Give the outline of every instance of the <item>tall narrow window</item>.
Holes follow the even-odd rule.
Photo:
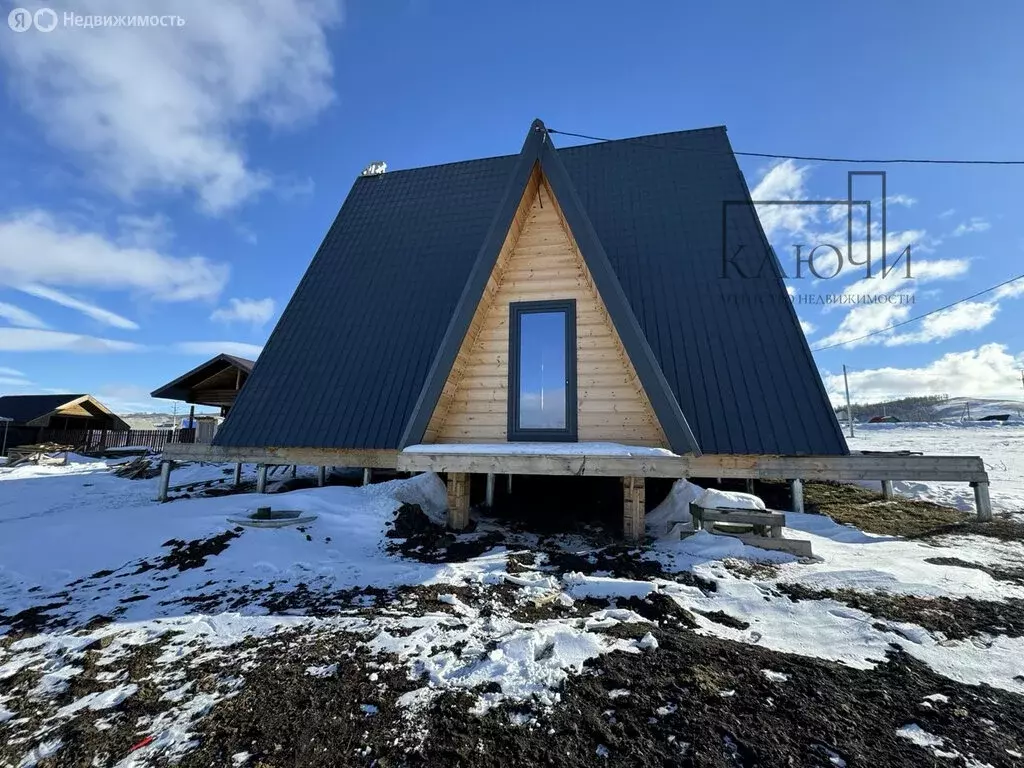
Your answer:
[[[575,300],[554,301],[522,302],[510,304],[510,322],[508,436],[509,441],[524,440],[575,441],[577,437],[576,410],[576,369]]]

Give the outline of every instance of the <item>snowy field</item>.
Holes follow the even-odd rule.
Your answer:
[[[927,454],[976,455],[983,458],[990,480],[990,491],[994,511],[1024,513],[1024,425],[1019,422],[961,423],[910,423],[855,425],[855,437],[846,439],[851,450],[914,451]],[[905,481],[894,483],[894,489],[905,496],[928,500],[970,511],[974,509],[973,490],[965,484],[927,483]],[[848,427],[843,430],[848,436]]]
[[[806,747],[835,765],[857,764],[856,755],[907,754],[906,765],[1005,765],[1020,757],[1024,736],[1017,713],[1024,702],[1023,544],[1017,541],[962,534],[918,541],[870,535],[818,515],[788,514],[786,536],[810,540],[816,557],[805,561],[704,532],[623,554],[572,532],[543,540],[483,518],[474,533],[443,539],[447,549],[399,548],[387,534],[402,503],[417,503],[430,520],[443,521],[445,487],[434,474],[362,488],[330,487],[272,496],[274,506],[318,516],[302,529],[239,529],[226,519],[252,512],[258,497],[248,494],[155,503],[156,481],[118,479],[102,461],[77,460],[68,466],[0,470],[0,766],[193,764],[198,765],[398,765],[415,752],[423,764],[450,765],[437,719],[457,700],[460,724],[481,729],[469,752],[508,730],[513,740],[554,735],[566,701],[587,701],[596,714],[565,728],[565,764],[634,764],[661,749],[668,761],[733,749],[741,733],[719,737],[712,726],[689,735],[679,719],[710,709],[675,699],[648,706],[639,670],[635,686],[617,683],[596,702],[584,698],[587,682],[620,669],[691,667],[673,655],[681,642],[718,643],[757,656],[701,678],[715,707],[768,707],[806,688],[802,675],[890,675],[894,669],[921,669],[899,689],[917,697],[854,729],[815,733]],[[992,469],[993,501],[1021,493],[1019,430],[870,429],[852,447],[981,453],[990,467],[1005,461],[1006,484]],[[283,734],[262,742],[228,719],[239,710],[243,721],[282,704],[301,682],[304,703],[328,690],[330,706],[347,707],[327,729],[348,729],[343,754],[308,756],[301,744],[281,754]],[[844,590],[883,596],[898,606],[938,605],[956,620],[940,631],[922,614],[852,602]],[[992,723],[967,736],[949,722],[950,712],[974,713]],[[218,476],[223,468],[200,464],[175,471],[175,483]],[[283,679],[289,662],[301,666],[297,680],[265,697],[268,682]],[[617,736],[615,723],[631,716],[648,741]],[[767,764],[778,764],[777,748],[746,735]],[[795,701],[784,716],[803,716]]]

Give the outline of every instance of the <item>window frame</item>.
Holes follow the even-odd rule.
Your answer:
[[[511,302],[509,306],[509,323],[507,429],[507,441],[512,442],[578,442],[577,400],[576,299],[559,299],[536,301]],[[566,408],[565,429],[519,429],[520,403],[521,335],[521,319],[524,314],[563,312],[565,319],[565,404]]]

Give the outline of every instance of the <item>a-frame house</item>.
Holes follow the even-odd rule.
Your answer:
[[[448,471],[455,525],[464,521],[469,473],[566,473],[619,474],[627,488],[627,534],[642,524],[643,476],[679,476],[681,456],[730,463],[757,456],[843,456],[848,450],[782,281],[782,272],[764,236],[722,127],[557,149],[543,123],[534,121],[519,154],[396,172],[363,174],[350,193],[215,440],[225,459]]]

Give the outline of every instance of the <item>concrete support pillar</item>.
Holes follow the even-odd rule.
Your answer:
[[[324,487],[326,484],[326,466],[320,466],[316,469],[318,469],[317,479],[317,483],[318,487]]]
[[[466,528],[469,522],[469,473],[449,473],[447,485],[448,507],[447,525],[452,530],[462,530]]]
[[[242,463],[236,463],[234,468],[233,485],[237,486],[241,484],[242,470]]]
[[[888,480],[881,481],[883,499],[889,500],[894,497],[893,482],[894,481]]]
[[[792,511],[802,513],[804,511],[803,485],[801,479],[792,479],[790,482],[792,505]]]
[[[297,465],[292,465],[291,474],[291,478],[295,478],[297,474]]]
[[[494,473],[488,473],[486,476],[486,486],[485,503],[488,509],[493,508],[494,504],[495,482],[496,477]]]
[[[259,464],[257,467],[257,481],[256,492],[262,494],[266,492],[268,469],[266,464]]]
[[[159,484],[157,500],[165,503],[168,499],[168,493],[170,480],[171,466],[171,461],[165,460],[161,462]]]
[[[365,486],[371,484],[372,480],[372,468],[367,467],[363,469],[363,475],[362,484]]]
[[[971,485],[974,488],[975,496],[977,517],[979,522],[992,522],[992,512],[988,482],[972,482]]]
[[[754,494],[754,479],[750,478],[745,478],[745,491],[750,494]]]
[[[643,540],[645,533],[645,477],[622,477],[624,501],[623,532],[624,537],[627,541],[638,542]]]

